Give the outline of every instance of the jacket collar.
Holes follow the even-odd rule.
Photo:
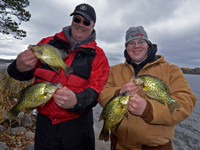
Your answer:
[[[67,26],[63,28],[63,32],[65,36],[68,40],[71,46],[71,51],[74,51],[76,47],[81,47],[81,46],[92,42],[95,41],[96,37],[96,32],[97,31],[93,30],[90,36],[84,40],[76,44],[72,41],[71,36],[71,26]]]
[[[135,73],[136,76],[142,68],[148,63],[150,63],[155,61],[159,58],[156,56],[157,49],[157,45],[155,44],[151,44],[150,42],[149,48],[150,46],[149,51],[149,53],[147,58],[142,62],[139,64],[134,63],[131,58],[128,54],[126,50],[126,48],[124,52],[124,56],[126,59],[127,63],[132,65],[134,69]]]

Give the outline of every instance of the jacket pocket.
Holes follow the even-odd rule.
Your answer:
[[[85,90],[88,86],[89,85],[89,81],[87,80],[72,74],[71,74],[68,79],[67,82],[67,87],[71,90],[75,92],[81,92]]]
[[[127,117],[124,116],[118,128],[114,134],[118,139],[118,140],[124,144],[125,145],[126,145],[127,137],[128,132],[127,134],[128,128],[128,121]]]
[[[56,72],[49,70],[38,68],[37,68],[34,73],[33,75],[35,78],[35,82],[34,80],[35,84],[37,82],[46,81],[51,82],[54,77],[55,77],[56,73]]]

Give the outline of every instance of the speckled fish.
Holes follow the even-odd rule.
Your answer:
[[[61,50],[58,49],[50,45],[46,44],[41,44],[39,45],[30,45],[28,46],[28,50],[32,50],[38,59],[40,59],[41,62],[48,65],[55,71],[58,73],[60,72],[60,68],[62,68],[63,69],[66,76],[73,72],[72,68],[68,66],[68,65],[64,63],[63,59],[65,59],[68,55],[65,51]]]
[[[104,120],[104,122],[103,127],[99,136],[99,140],[109,141],[109,129],[114,133],[117,129],[120,124],[122,119],[123,119],[124,115],[127,115],[128,105],[130,95],[128,91],[125,92],[115,96],[108,101],[108,102],[103,109],[101,113],[99,121]]]
[[[173,93],[172,92],[172,91],[168,84],[164,81],[154,76],[150,75],[140,75],[142,76],[137,76],[135,79],[135,83],[138,85],[141,90],[151,98],[163,104],[165,104],[164,101],[165,101],[168,107],[170,112],[172,115],[174,114],[176,110],[181,110],[181,107],[179,103],[170,96],[169,92]]]
[[[18,101],[18,103],[8,111],[5,117],[7,119],[15,119],[19,113],[23,108],[25,109],[24,113],[28,113],[32,110],[48,102],[48,101],[53,95],[58,88],[62,88],[62,85],[59,83],[53,83],[44,81],[42,82],[34,83],[28,86],[21,91],[17,94],[16,98]]]

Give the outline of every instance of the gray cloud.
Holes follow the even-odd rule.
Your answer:
[[[164,55],[167,62],[168,61],[181,67],[187,67],[194,68],[200,66],[200,62],[199,58],[200,54],[199,47],[200,49],[200,33],[199,29],[200,23],[199,17],[200,15],[200,1],[196,0],[191,1],[189,0],[175,0],[171,1],[161,0],[141,0],[143,1],[131,0],[122,1],[118,0],[99,0],[95,1],[91,0],[86,0],[85,2],[91,5],[95,8],[97,16],[97,21],[95,27],[97,34],[97,42],[100,47],[103,48],[111,66],[124,62],[123,52],[124,52],[125,33],[128,28],[132,26],[138,26],[140,25],[144,27],[148,34],[149,39],[154,43],[158,45],[158,55]],[[42,1],[36,0],[30,2],[30,6],[28,9],[32,15],[30,21],[23,24],[19,27],[27,31],[27,37],[22,40],[8,39],[10,40],[0,40],[0,58],[14,58],[30,44],[35,44],[45,37],[54,35],[56,33],[61,31],[64,26],[70,25],[71,21],[70,13],[72,13],[76,5],[83,2],[80,0],[73,1],[73,0],[59,2],[54,0],[44,0]],[[1,34],[0,39],[2,39]]]

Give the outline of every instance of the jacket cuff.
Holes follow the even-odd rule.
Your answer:
[[[149,123],[150,122],[152,121],[154,117],[153,116],[153,109],[151,104],[148,100],[147,103],[147,104],[145,109],[142,115],[141,114],[141,118],[143,118],[145,122]]]
[[[75,94],[77,98],[77,104],[72,108],[66,109],[66,110],[74,112],[81,113],[79,111],[82,105],[80,102],[79,98],[78,97],[77,93],[75,93]]]
[[[67,109],[66,110],[78,113],[81,113],[87,110],[91,109],[96,106],[97,102],[98,104],[97,97],[98,99],[98,94],[95,90],[91,88],[87,88],[85,91],[78,93],[74,92],[76,96],[77,100],[77,103],[73,108]]]
[[[115,95],[116,95],[120,94],[120,90],[122,89],[117,89],[114,94]]]
[[[13,78],[21,81],[25,80],[29,80],[32,79],[33,71],[32,70],[30,71],[22,72],[18,71],[18,69],[16,67],[16,60],[14,60],[14,62],[8,66],[7,71],[9,75]]]

